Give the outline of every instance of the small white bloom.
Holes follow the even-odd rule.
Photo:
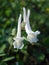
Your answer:
[[[21,37],[20,38],[16,38],[16,39],[13,44],[14,46],[14,48],[21,49],[24,47],[23,40]]]
[[[25,30],[27,34],[27,39],[30,43],[35,42],[37,42],[38,41],[37,36],[37,35],[41,33],[38,31],[34,31],[36,32],[32,31],[29,21],[30,12],[29,8],[26,16],[26,10],[27,9],[23,8],[23,13],[24,11],[23,18],[24,22],[26,23],[25,26]]]
[[[23,41],[24,39],[25,38],[21,37],[21,13],[18,20],[18,25],[17,34],[15,38],[13,38],[14,40],[14,44],[13,42],[14,48],[21,49],[24,47]]]

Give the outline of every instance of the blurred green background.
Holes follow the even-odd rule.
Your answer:
[[[2,64],[7,65],[16,65],[15,61],[16,62],[19,61],[19,65],[34,65],[32,64],[37,65],[44,64],[45,65],[49,65],[49,0],[0,0],[0,65],[4,65]],[[25,9],[30,9],[31,12],[30,17],[30,24],[32,28],[33,31],[39,30],[41,33],[38,37],[39,41],[38,43],[34,45],[28,44],[29,45],[26,44],[25,48],[21,50],[18,50],[13,48],[13,44],[11,43],[13,43],[13,39],[12,39],[15,35],[17,30],[17,26],[18,18],[20,13],[23,14],[23,7],[27,8]],[[22,35],[24,35],[25,37],[26,34],[24,30],[22,30]],[[29,42],[25,41],[23,42],[27,43]]]

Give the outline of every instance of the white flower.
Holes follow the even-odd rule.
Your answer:
[[[34,31],[36,32],[32,31],[32,30],[30,26],[29,20],[30,12],[29,8],[26,16],[26,10],[27,9],[23,8],[23,20],[25,24],[25,30],[27,34],[27,39],[30,43],[37,42],[38,41],[37,36],[37,35],[41,33],[38,31]]]
[[[24,47],[23,41],[24,39],[25,38],[21,37],[21,13],[18,20],[18,25],[17,34],[15,38],[14,39],[14,44],[13,42],[14,48],[21,49]]]

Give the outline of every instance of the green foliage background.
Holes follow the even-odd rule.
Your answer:
[[[11,64],[11,65],[15,65],[15,62],[18,61],[19,61],[19,65],[24,65],[24,63],[26,63],[32,60],[33,58],[33,60],[36,64],[35,65],[42,62],[43,60],[47,58],[47,55],[49,58],[48,54],[49,56],[49,0],[0,0],[0,65],[4,65],[2,64],[6,65]],[[12,44],[13,42],[12,38],[15,36],[17,29],[17,21],[20,13],[23,14],[23,9],[22,11],[23,7],[27,8],[25,9],[30,9],[31,12],[30,17],[30,24],[32,28],[33,31],[39,30],[41,33],[38,37],[39,38],[39,42],[38,43],[34,45],[28,44],[27,48],[22,49],[21,51],[16,49],[14,49]],[[22,35],[26,36],[25,35],[27,34],[23,31],[25,30],[22,30]],[[26,40],[25,43],[27,43]],[[30,63],[32,63],[31,61]],[[48,64],[48,61],[47,62]]]

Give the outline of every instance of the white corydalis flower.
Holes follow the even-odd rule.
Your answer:
[[[14,39],[14,44],[13,42],[14,48],[21,49],[22,49],[24,45],[23,42],[24,38],[22,37],[21,36],[21,13],[18,20],[18,25],[17,34],[15,38]]]
[[[27,34],[27,39],[30,43],[37,42],[38,41],[37,36],[39,34],[41,33],[38,31],[34,31],[36,32],[32,31],[29,21],[30,12],[29,8],[26,16],[26,10],[27,9],[23,8],[23,13],[24,11],[23,18],[23,19],[25,23],[25,30]]]

